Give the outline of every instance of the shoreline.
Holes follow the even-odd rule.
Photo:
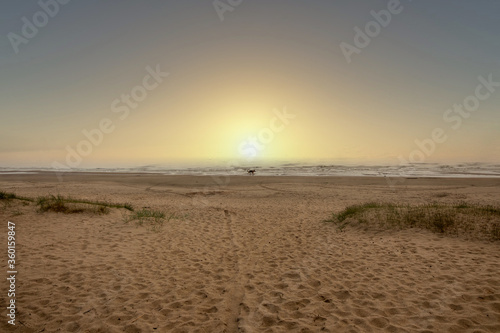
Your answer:
[[[331,183],[361,185],[387,185],[387,187],[397,187],[409,185],[427,185],[431,183],[447,184],[451,185],[455,183],[462,184],[479,185],[488,184],[491,186],[500,186],[500,177],[431,177],[427,176],[417,177],[348,176],[318,176],[288,175],[278,176],[258,175],[254,176],[246,175],[167,175],[158,173],[100,172],[67,172],[62,175],[62,181],[57,176],[57,172],[40,171],[36,173],[23,174],[19,173],[5,174],[0,173],[0,181],[37,181],[61,183],[72,181],[86,181],[103,180],[111,182],[123,183],[129,181],[134,183],[139,182],[160,181],[175,184],[193,185],[198,184],[212,184],[222,186],[230,186],[231,183],[236,184],[252,184],[265,182],[280,183]]]
[[[47,167],[0,167],[0,174],[17,174],[50,173],[62,178],[66,174],[147,174],[173,176],[212,176],[216,177],[235,176],[247,176],[247,168],[256,169],[256,176],[297,177],[370,177],[393,178],[500,178],[500,164],[483,162],[446,164],[435,163],[399,164],[322,164],[297,162],[285,164],[262,165],[258,164],[246,167],[242,166],[215,165],[154,165],[118,167],[80,168],[63,168],[59,169]]]

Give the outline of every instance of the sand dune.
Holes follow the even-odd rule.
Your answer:
[[[18,238],[17,325],[11,328],[4,314],[0,325],[0,330],[23,332],[500,332],[500,244],[445,237],[424,230],[378,231],[351,229],[340,232],[331,224],[321,222],[333,212],[350,204],[373,200],[415,203],[464,200],[473,202],[498,203],[500,198],[500,180],[484,179],[411,179],[391,189],[383,178],[285,177],[232,177],[220,185],[212,177],[197,177],[142,175],[68,175],[61,183],[51,174],[36,175],[0,175],[0,189],[26,196],[57,194],[116,202],[130,202],[137,208],[147,207],[175,212],[178,217],[165,223],[160,232],[153,232],[142,226],[123,222],[124,209],[112,209],[110,215],[37,213],[35,206],[15,201],[7,205],[0,203],[0,221],[16,221]],[[6,292],[1,292],[0,303],[7,304]],[[5,291],[8,286],[5,281],[0,286]]]

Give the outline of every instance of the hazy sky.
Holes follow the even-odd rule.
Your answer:
[[[58,166],[85,167],[176,163],[180,161],[225,161],[233,159],[362,161],[368,163],[399,163],[401,159],[417,162],[500,162],[500,2],[496,0],[397,1],[309,0],[249,0],[107,1],[27,0],[5,2],[0,13],[1,40],[0,45],[0,166]]]

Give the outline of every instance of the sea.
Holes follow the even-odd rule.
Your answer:
[[[60,169],[28,167],[17,168],[9,167],[0,167],[0,174],[33,174],[45,172],[73,172],[96,173],[140,173],[170,175],[227,175],[232,176],[247,175],[247,169],[256,169],[255,176],[332,176],[387,177],[450,177],[454,178],[465,177],[469,178],[474,177],[500,177],[500,164],[490,163],[459,163],[455,164],[419,163],[399,165],[340,164],[289,163],[282,164],[250,165],[233,165],[229,164],[204,166],[154,165],[132,166],[127,167],[83,168]]]

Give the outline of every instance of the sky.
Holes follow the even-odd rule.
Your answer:
[[[3,3],[0,17],[0,167],[41,167],[74,168],[187,163],[213,163],[233,161],[329,161],[333,163],[449,163],[476,162],[500,163],[500,2],[493,0],[397,1],[255,0],[109,1],[28,0]]]

